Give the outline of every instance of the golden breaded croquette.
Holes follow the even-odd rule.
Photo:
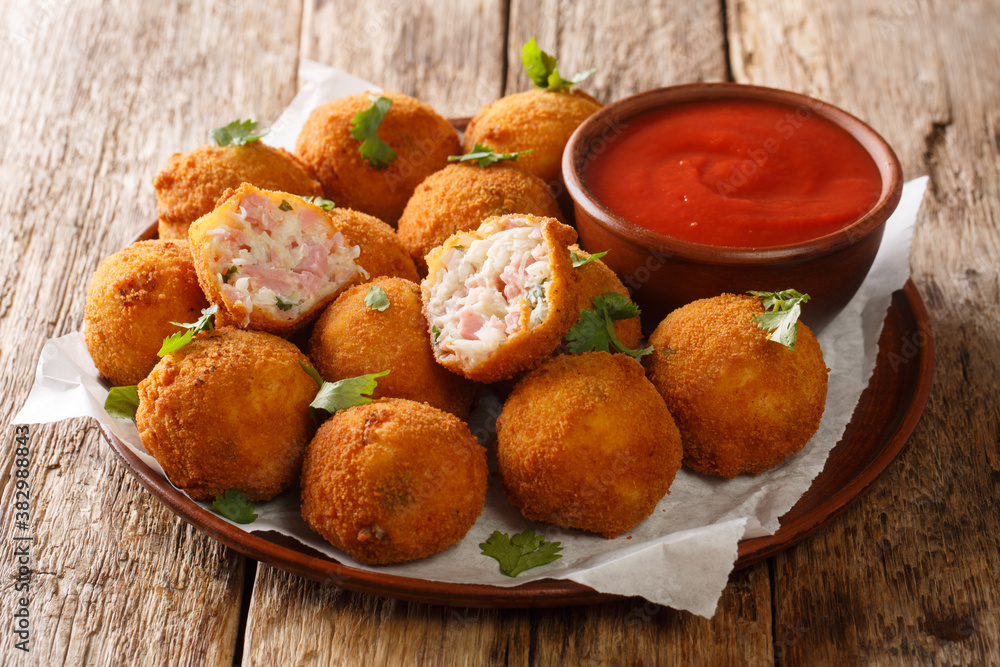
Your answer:
[[[434,554],[461,540],[479,517],[484,505],[487,482],[486,454],[463,422],[449,413],[421,403],[393,397],[339,411],[321,426],[307,449],[301,480],[302,516],[311,527],[333,545],[362,563],[381,564],[407,562]]]
[[[610,292],[615,292],[630,299],[629,293],[616,274],[602,262],[600,258],[595,258],[575,268],[580,278],[578,293],[578,315],[580,310],[589,310],[594,308],[593,301],[595,297]],[[615,335],[624,346],[634,349],[639,348],[642,335],[640,317],[636,316],[630,319],[616,320],[614,324]],[[588,259],[591,255],[574,244],[569,250],[574,253],[581,259]]]
[[[414,189],[430,174],[446,166],[448,156],[459,153],[460,145],[456,130],[427,104],[400,93],[362,93],[341,98],[316,107],[310,114],[297,138],[296,153],[312,169],[323,186],[326,197],[333,200],[338,206],[368,213],[394,226]],[[368,110],[379,94],[393,101],[377,130],[377,136],[394,150],[396,157],[383,169],[374,168],[358,151],[362,142],[351,135],[352,121],[357,114]]]
[[[317,196],[323,194],[322,186],[296,156],[284,149],[269,147],[258,140],[242,145],[220,146],[206,145],[189,152],[173,154],[165,167],[156,177],[153,184],[157,192],[159,238],[188,239],[188,226],[200,217],[213,210],[226,190],[235,189],[245,182],[270,190],[276,190],[304,196]]]
[[[825,406],[828,372],[817,339],[808,327],[799,321],[795,350],[768,339],[769,333],[751,320],[764,312],[759,296],[725,294],[695,301],[672,312],[658,326],[648,341],[656,350],[644,360],[649,378],[662,394],[680,430],[684,447],[684,465],[697,472],[731,478],[744,473],[758,474],[773,467],[801,449],[817,431]]]
[[[408,202],[398,224],[398,236],[421,271],[426,270],[425,255],[456,232],[476,229],[484,219],[493,216],[515,213],[562,219],[558,205],[545,182],[519,168],[515,163],[501,162],[484,168],[468,161],[450,165],[426,178],[418,187]]]
[[[497,455],[504,492],[527,519],[595,532],[610,538],[629,530],[650,514],[670,486],[682,462],[680,435],[662,398],[644,375],[641,364],[626,355],[596,352],[554,357],[519,381],[505,403],[497,425]]]
[[[411,281],[392,277],[379,277],[368,283],[355,286],[345,291],[324,312],[314,327],[309,344],[309,356],[322,377],[329,382],[389,370],[389,375],[379,378],[373,398],[391,397],[404,398],[427,403],[466,420],[477,389],[473,383],[447,370],[435,361],[423,315],[420,287]],[[366,305],[366,298],[373,288],[383,289],[389,305],[382,311]]]
[[[351,244],[323,209],[294,195],[264,190],[243,183],[236,191],[229,191],[216,209],[195,221],[188,230],[198,281],[208,299],[219,307],[215,322],[287,336],[314,320],[342,289],[352,283],[361,271],[358,246]]]
[[[392,227],[374,216],[344,208],[335,208],[327,212],[335,229],[343,234],[349,245],[358,246],[361,251],[356,263],[365,271],[355,278],[356,284],[380,276],[398,277],[415,282],[419,281],[417,269],[408,252]]]
[[[197,500],[207,500],[230,489],[237,488],[254,501],[271,499],[294,482],[300,470],[303,452],[315,430],[308,406],[317,393],[317,384],[298,364],[310,362],[292,343],[266,333],[224,327],[195,338],[191,343],[164,357],[138,387],[140,403],[136,413],[136,423],[143,446],[156,458],[172,482]]]
[[[421,284],[425,313],[436,360],[448,369],[478,382],[492,382],[507,379],[536,366],[555,349],[578,315],[576,308],[579,278],[571,265],[568,247],[575,239],[575,230],[553,219],[524,215],[508,215],[486,219],[477,230],[457,233],[427,255],[428,275]]]
[[[464,150],[469,153],[479,142],[498,152],[515,152],[531,150],[530,154],[519,157],[517,166],[543,179],[546,183],[561,182],[562,155],[569,138],[579,125],[603,105],[587,93],[579,90],[560,92],[534,89],[506,96],[481,108],[465,130],[463,141]]]
[[[117,252],[103,261],[93,275],[87,293],[84,317],[84,331],[87,348],[99,372],[115,386],[135,385],[147,375],[159,359],[157,355],[165,337],[182,330],[172,322],[187,323],[196,321],[208,303],[199,285],[192,261],[189,244],[183,240],[149,240],[137,242]]]

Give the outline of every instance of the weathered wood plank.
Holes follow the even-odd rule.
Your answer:
[[[505,15],[505,4],[499,0],[480,2],[436,2],[428,0],[367,3],[306,0],[300,56],[342,69],[390,90],[398,90],[430,104],[444,117],[465,117],[473,115],[480,106],[493,100],[501,95]]]
[[[829,3],[793,0],[775,4],[739,1],[731,9],[730,34],[734,74],[738,80],[795,89],[822,97],[857,114],[878,129],[895,146],[908,176],[929,172],[932,184],[920,217],[911,258],[912,273],[929,307],[935,332],[937,359],[935,378],[927,410],[907,449],[872,492],[822,533],[775,559],[775,635],[789,637],[775,652],[781,663],[861,663],[990,664],[1000,661],[995,639],[1000,635],[998,568],[1000,506],[995,489],[1000,475],[1000,398],[996,392],[1000,347],[995,328],[1000,318],[1000,143],[998,139],[1000,92],[993,71],[1000,58],[996,37],[997,15],[994,3],[860,2]]]
[[[271,121],[295,93],[299,16],[281,2],[74,3],[58,0],[0,3],[3,66],[0,70],[2,133],[0,146],[0,383],[6,400],[0,407],[3,479],[0,560],[6,569],[13,561],[14,516],[8,510],[14,496],[10,418],[26,397],[43,340],[81,327],[86,284],[97,264],[155,219],[156,203],[151,181],[171,153],[208,142],[208,129],[239,116]],[[236,645],[244,559],[179,520],[138,485],[88,421],[77,420],[32,429],[30,475],[32,506],[31,652],[23,656],[5,641],[0,663],[51,664],[231,664]],[[0,613],[9,620],[16,604],[13,579],[3,577]]]

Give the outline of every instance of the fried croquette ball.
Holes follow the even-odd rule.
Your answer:
[[[172,482],[197,500],[206,500],[235,487],[254,501],[271,499],[290,485],[299,473],[304,450],[315,430],[308,406],[317,393],[317,385],[298,364],[310,362],[292,343],[270,334],[227,327],[199,336],[181,349],[165,356],[138,386],[140,404],[136,412],[136,423],[143,446],[156,458]]]
[[[650,514],[668,490],[682,462],[680,435],[661,396],[644,375],[642,366],[628,355],[592,352],[554,357],[519,381],[505,403],[497,423],[497,454],[503,489],[510,500],[527,519],[590,531],[611,538],[629,530]]]
[[[389,370],[389,375],[379,378],[373,398],[390,397],[405,398],[427,403],[466,420],[475,394],[475,387],[471,382],[436,363],[427,333],[427,324],[423,316],[420,287],[413,282],[399,278],[382,277],[346,290],[324,312],[314,328],[309,344],[309,356],[322,377],[329,382]],[[366,304],[367,295],[380,288],[388,300],[388,306],[380,310]]]
[[[556,92],[534,89],[506,96],[481,108],[465,130],[463,144],[465,152],[470,152],[477,142],[486,145],[498,152],[515,152],[531,150],[530,154],[519,156],[518,166],[549,183],[561,181],[561,169],[562,155],[569,138],[579,125],[603,105],[591,96],[579,90]]]
[[[465,162],[452,164],[429,176],[419,185],[407,204],[398,224],[399,238],[421,271],[426,269],[424,257],[433,248],[441,244],[456,232],[476,229],[485,218],[514,213],[562,219],[558,205],[544,181],[509,162],[502,162],[482,168],[476,164]]]
[[[463,539],[483,509],[487,484],[486,454],[463,422],[451,414],[422,403],[401,399],[384,399],[338,412],[321,426],[307,449],[301,481],[302,515],[308,524],[331,544],[364,564],[384,564],[406,562],[432,555]]]
[[[84,334],[88,350],[99,372],[115,386],[135,385],[147,375],[159,359],[157,353],[166,337],[181,330],[173,322],[187,323],[196,321],[208,303],[198,284],[188,243],[182,240],[148,240],[135,243],[117,252],[103,261],[92,277],[86,297]]]
[[[203,146],[187,153],[176,153],[169,159],[166,167],[155,177],[154,184],[157,192],[159,238],[187,239],[190,224],[214,209],[224,192],[248,182],[261,188],[286,192],[303,196],[317,196],[323,194],[322,186],[296,156],[283,149],[268,146],[259,141],[237,146]]]
[[[328,212],[334,228],[341,232],[349,245],[358,246],[360,253],[356,263],[364,270],[354,279],[357,282],[381,276],[397,277],[416,282],[419,278],[416,267],[408,252],[391,226],[371,215],[348,209],[335,208]]]
[[[684,447],[684,465],[697,472],[731,478],[744,473],[760,474],[802,449],[817,430],[825,407],[828,373],[820,347],[812,331],[799,321],[795,350],[768,339],[769,333],[751,320],[764,312],[759,296],[725,294],[695,301],[672,312],[660,323],[648,341],[656,350],[644,360],[649,378],[662,394],[680,430]]]
[[[352,121],[357,114],[371,108],[375,94],[363,93],[337,99],[314,109],[306,121],[297,140],[296,153],[313,170],[323,187],[326,196],[339,206],[368,213],[394,226],[414,190],[429,174],[446,167],[448,156],[460,153],[460,145],[457,133],[450,123],[426,104],[400,93],[380,93],[393,102],[376,130],[378,137],[392,148],[397,156],[383,170],[374,167],[358,152],[362,142],[351,135]]]
[[[507,379],[536,366],[553,351],[578,315],[576,308],[578,278],[572,266],[567,245],[575,240],[575,230],[553,219],[524,215],[509,215],[486,219],[477,230],[457,233],[427,255],[428,275],[422,282],[424,310],[436,359],[447,368],[475,381],[490,382]]]
[[[349,243],[324,210],[294,195],[263,190],[244,183],[214,210],[191,225],[189,233],[195,268],[202,289],[212,303],[219,306],[216,322],[287,336],[312,321],[361,270],[358,264],[360,248]]]
[[[594,258],[575,268],[580,278],[578,293],[578,315],[580,310],[590,310],[594,308],[593,302],[595,297],[611,292],[617,293],[630,299],[629,293],[616,274],[598,258]],[[634,349],[639,348],[642,335],[640,316],[628,319],[615,321],[613,326],[617,337],[625,346]],[[591,255],[574,244],[569,250],[582,260],[588,259]]]

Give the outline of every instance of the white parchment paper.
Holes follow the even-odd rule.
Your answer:
[[[879,335],[893,292],[902,288],[909,276],[909,256],[913,227],[928,179],[923,177],[905,184],[900,204],[887,225],[878,256],[863,286],[844,311],[818,335],[830,374],[826,409],[818,432],[801,452],[767,473],[728,480],[707,477],[680,470],[668,494],[651,515],[630,532],[612,540],[582,532],[526,522],[492,480],[483,513],[462,542],[430,558],[395,566],[365,566],[336,550],[309,529],[300,516],[297,488],[257,507],[259,518],[250,526],[236,526],[253,532],[271,530],[286,534],[348,566],[401,576],[449,582],[512,586],[543,578],[571,579],[601,592],[641,596],[651,601],[710,617],[733,569],[739,540],[773,533],[780,525],[780,519],[809,487],[840,438],[874,369]],[[102,408],[108,391],[90,358],[80,332],[47,341],[39,360],[34,386],[13,423],[44,423],[88,415],[108,425],[161,476],[162,468],[143,448],[133,421],[111,419]],[[306,83],[267,136],[268,143],[290,149],[310,109],[331,98],[379,88],[347,74],[306,60],[299,74]],[[481,555],[478,545],[495,530],[513,534],[529,527],[563,544],[563,558],[510,579],[500,573],[494,560]],[[469,425],[479,437],[489,432],[501,406],[495,399],[487,399]],[[214,512],[209,502],[199,504]]]

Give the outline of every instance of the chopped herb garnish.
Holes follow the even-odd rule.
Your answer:
[[[231,277],[235,275],[238,271],[238,267],[236,265],[232,265],[222,276],[223,283],[227,283]]]
[[[559,553],[562,549],[561,543],[547,541],[544,536],[535,534],[531,528],[510,538],[504,533],[495,530],[487,541],[479,544],[482,554],[497,560],[504,576],[515,577],[526,570],[549,563],[562,557]]]
[[[291,205],[288,201],[283,199],[280,205],[279,204],[279,209],[283,211],[289,211],[293,210]]]
[[[488,146],[477,142],[472,151],[463,155],[454,155],[448,157],[448,162],[460,162],[473,161],[477,162],[480,168],[484,168],[492,164],[502,161],[517,161],[520,156],[530,154],[533,149],[511,153],[499,153]]]
[[[324,410],[332,414],[339,410],[372,402],[371,395],[377,387],[377,378],[382,377],[389,374],[389,369],[381,372],[348,378],[335,382],[323,382],[316,396],[310,405],[311,408]]]
[[[457,251],[464,252],[466,251],[466,247],[462,245],[456,245],[451,247]]]
[[[302,199],[319,207],[327,211],[331,210],[336,207],[336,204],[331,200],[318,196],[303,196]]]
[[[157,354],[161,357],[178,350],[190,343],[195,335],[202,332],[211,332],[214,328],[214,316],[218,309],[218,305],[213,305],[201,311],[202,315],[196,322],[187,324],[175,322],[170,323],[186,329],[185,331],[175,333],[165,338],[161,347]]]
[[[212,504],[222,515],[237,523],[244,524],[248,524],[254,522],[258,517],[255,511],[254,503],[250,502],[248,496],[238,489],[234,488],[226,491],[222,494],[216,495]]]
[[[359,151],[362,158],[368,161],[370,167],[379,170],[387,168],[396,157],[395,151],[384,141],[379,137],[377,131],[393,101],[383,96],[370,96],[373,105],[367,110],[357,113],[352,120],[351,135],[357,140],[362,142]]]
[[[431,331],[433,338],[433,344],[436,345],[438,344],[442,331],[436,325],[432,325]]]
[[[597,69],[591,69],[577,74],[569,80],[562,78],[558,71],[556,58],[541,50],[537,44],[535,38],[531,38],[521,49],[521,58],[526,72],[536,87],[548,91],[564,91],[584,80],[594,73]]]
[[[753,318],[759,328],[771,331],[769,339],[794,350],[797,339],[798,320],[801,314],[801,304],[805,303],[810,300],[810,296],[793,289],[789,289],[778,292],[750,291],[749,293],[760,298],[766,312]]]
[[[264,130],[256,133],[255,131],[259,123],[249,120],[244,121],[236,120],[224,126],[211,129],[211,137],[217,146],[244,145],[258,140],[262,137],[267,134],[269,130]]]
[[[292,302],[284,300],[280,295],[276,295],[276,305],[279,309],[283,311],[287,311],[291,309],[294,305]]]
[[[640,312],[639,308],[625,296],[615,292],[609,292],[593,298],[593,310],[581,310],[579,319],[566,335],[568,349],[573,353],[579,353],[589,351],[614,351],[638,358],[653,352],[653,346],[637,349],[628,348],[617,337],[614,327],[614,321],[628,319],[639,316]]]
[[[573,268],[578,268],[596,259],[599,259],[605,256],[608,252],[607,250],[602,252],[590,254],[585,258],[571,250],[570,253]]]
[[[369,289],[364,300],[366,305],[370,308],[381,312],[385,310],[390,306],[390,302],[386,293],[382,287],[373,285]]]
[[[118,418],[134,419],[137,407],[139,406],[139,401],[137,385],[112,387],[105,401],[104,408],[111,417]]]
[[[545,282],[544,280],[530,289],[526,295],[527,300],[534,305],[545,299]]]

